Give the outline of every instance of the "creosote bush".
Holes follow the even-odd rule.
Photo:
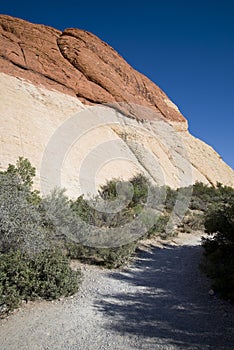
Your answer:
[[[27,159],[19,158],[16,165],[10,165],[6,171],[0,172],[0,314],[6,313],[19,305],[22,300],[33,300],[37,298],[51,299],[72,294],[78,290],[81,275],[79,271],[77,272],[72,271],[69,265],[69,259],[65,257],[61,250],[56,249],[57,245],[53,239],[55,235],[48,219],[48,214],[42,208],[42,200],[38,192],[32,190],[33,178],[35,174],[35,170]],[[57,202],[51,198],[51,202]]]
[[[91,199],[85,199],[83,195],[72,201],[66,197],[64,190],[56,189],[43,199],[39,192],[32,189],[35,170],[27,159],[20,157],[15,166],[10,164],[6,171],[0,172],[0,313],[11,310],[20,305],[22,300],[33,300],[38,298],[52,299],[73,294],[77,291],[81,280],[81,275],[80,271],[75,272],[70,269],[69,258],[75,259],[111,268],[119,267],[127,263],[135,254],[140,239],[149,238],[159,236],[163,238],[176,233],[173,228],[169,231],[168,224],[173,209],[178,198],[183,202],[187,195],[193,190],[191,201],[184,220],[180,229],[186,231],[203,228],[203,223],[208,233],[214,236],[203,241],[206,255],[206,262],[203,266],[203,270],[213,279],[215,288],[226,298],[233,299],[234,281],[233,272],[234,268],[233,247],[233,212],[234,190],[218,183],[216,187],[198,183],[181,191],[172,189],[166,186],[155,187],[142,175],[135,176],[128,182],[116,180],[112,180],[100,188],[99,195]],[[137,234],[133,239],[127,240],[114,246],[112,239],[116,242],[116,237],[108,237],[107,247],[91,247],[84,243],[89,233],[89,226],[94,232],[100,228],[109,233],[109,229],[115,229],[115,233],[122,239],[129,227]],[[105,208],[109,209],[122,201],[124,204],[120,210],[111,212]],[[97,210],[96,206],[102,199],[103,210]],[[146,211],[148,204],[150,196],[150,210]],[[135,223],[139,218],[139,225],[130,225]],[[147,230],[141,233],[144,224]]]
[[[124,265],[130,261],[135,254],[137,246],[137,242],[132,242],[128,244],[122,246],[116,247],[100,248],[90,247],[79,244],[72,242],[66,242],[67,255],[72,259],[77,259],[88,264],[93,264],[103,266],[107,268],[118,268]]]
[[[106,201],[108,208],[117,200],[126,200],[126,205],[116,213],[111,213],[107,210],[100,211],[96,210],[94,205],[98,198],[90,200],[86,199],[82,196],[78,197],[75,201],[71,202],[71,207],[75,214],[85,222],[93,227],[94,231],[95,227],[108,228],[112,228],[119,229],[119,235],[121,235],[121,227],[126,227],[137,219],[148,227],[148,231],[142,234],[140,232],[137,240],[134,239],[128,244],[112,247],[110,241],[110,247],[102,248],[84,246],[76,243],[67,241],[66,246],[69,256],[80,260],[105,266],[109,268],[119,267],[131,259],[134,255],[140,239],[152,237],[158,235],[165,236],[165,228],[169,218],[169,214],[161,215],[156,217],[156,212],[149,215],[143,211],[147,203],[147,199],[150,182],[141,174],[135,176],[127,182],[116,180],[108,181],[106,185],[102,186],[99,191],[99,197]],[[150,188],[155,204],[155,210],[158,206],[156,201],[165,193],[164,202],[170,189]],[[118,193],[118,186],[121,186],[121,191]],[[161,199],[159,201],[161,210]],[[141,225],[139,225],[141,230]],[[152,205],[152,197],[151,202]]]
[[[4,306],[4,312],[9,311],[19,306],[22,300],[34,300],[40,298],[51,300],[63,296],[68,296],[74,294],[78,290],[81,279],[81,275],[80,271],[74,271],[70,268],[68,258],[63,255],[60,251],[45,251],[32,257],[29,256],[19,251],[10,250],[8,253],[0,254],[0,311],[2,306]]]
[[[205,250],[205,260],[201,266],[202,270],[212,279],[212,288],[219,293],[223,298],[228,299],[234,302],[234,189],[226,189],[225,195],[222,196],[222,202],[213,204],[208,210],[205,217],[205,230],[211,236],[203,240],[203,246]]]

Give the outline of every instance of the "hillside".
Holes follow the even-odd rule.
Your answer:
[[[174,104],[163,91],[147,78],[135,70],[113,49],[94,35],[78,29],[67,29],[62,32],[46,26],[33,24],[16,18],[0,15],[0,72],[1,168],[5,170],[9,163],[15,163],[19,156],[27,157],[37,168],[36,187],[46,193],[55,186],[66,187],[71,198],[83,193],[95,193],[100,185],[113,178],[127,179],[139,172],[143,173],[158,185],[165,184],[173,188],[185,186],[198,181],[208,184],[222,183],[226,185],[234,186],[234,171],[224,163],[218,154],[209,146],[189,133],[187,121]]]

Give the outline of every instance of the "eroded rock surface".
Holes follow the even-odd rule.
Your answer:
[[[136,71],[113,49],[94,35],[80,29],[67,29],[63,32],[43,25],[38,25],[0,14],[0,155],[0,168],[5,169],[9,163],[15,163],[19,156],[27,157],[37,169],[36,187],[40,188],[41,183],[48,185],[48,189],[56,185],[67,188],[69,196],[74,197],[84,192],[94,193],[100,185],[113,178],[127,179],[140,172],[144,174],[159,185],[165,184],[175,188],[186,186],[199,180],[207,184],[223,183],[234,187],[234,172],[211,147],[191,135],[187,129],[187,122],[178,109],[158,87],[146,77]],[[114,106],[109,114],[108,109],[103,112],[103,104]],[[67,129],[67,125],[72,121],[75,114],[74,125]]]
[[[130,104],[120,108],[124,113],[137,119],[154,119],[152,114],[139,115],[135,104],[149,107],[163,117],[170,121],[185,123],[186,121],[177,108],[169,99],[164,92],[146,77],[132,68],[114,49],[94,35],[86,31],[78,29],[67,29],[63,32],[44,25],[33,24],[23,20],[7,16],[1,14],[0,19],[0,68],[2,72],[29,80],[35,84],[76,96],[87,104],[122,102]]]

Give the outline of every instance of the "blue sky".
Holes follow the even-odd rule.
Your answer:
[[[168,96],[176,103],[184,115],[188,119],[190,132],[212,146],[233,169],[234,167],[234,139],[233,135],[234,127],[234,0],[215,1],[201,0],[153,0],[136,1],[124,0],[113,1],[109,0],[89,1],[47,1],[41,0],[35,3],[22,0],[16,1],[9,0],[0,4],[0,12],[25,19],[32,22],[46,24],[62,30],[69,27],[78,27],[92,32],[108,43],[114,48],[136,69],[146,75],[165,91]]]

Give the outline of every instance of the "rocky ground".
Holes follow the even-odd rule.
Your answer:
[[[151,249],[143,249],[133,263],[123,270],[110,271],[90,266],[82,266],[84,274],[84,282],[79,292],[72,298],[53,302],[44,302],[30,303],[0,322],[0,336],[1,350],[40,350],[44,349],[57,350],[79,349],[86,350],[120,350],[147,349],[176,350],[180,349],[223,350],[233,349],[234,343],[234,307],[227,302],[219,300],[216,295],[209,295],[209,281],[199,273],[198,266],[202,251],[200,244],[200,237],[191,234],[178,237],[174,242],[159,244],[155,242],[151,242]]]

